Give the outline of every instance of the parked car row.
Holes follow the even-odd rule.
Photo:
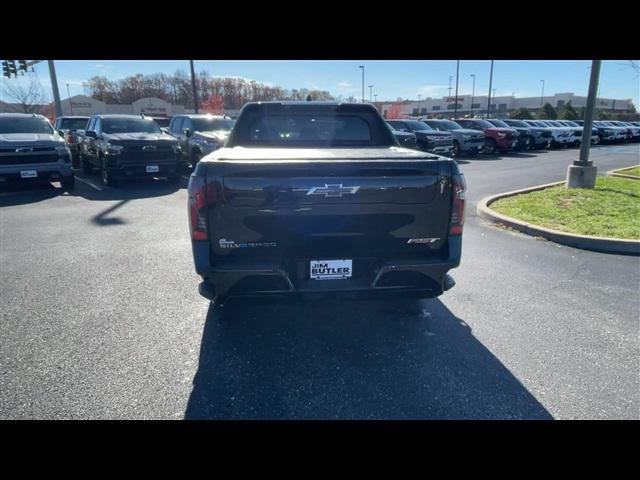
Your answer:
[[[193,114],[177,115],[170,118],[149,117],[133,115],[102,114],[88,117],[76,116],[59,117],[55,123],[55,128],[64,139],[71,153],[73,166],[77,170],[82,169],[86,174],[98,170],[105,185],[115,185],[120,179],[153,176],[165,177],[173,181],[178,180],[184,167],[194,167],[201,158],[224,145],[234,123],[229,117],[204,114]]]
[[[387,123],[401,145],[433,153],[451,156],[500,153],[545,148],[579,147],[582,141],[584,121],[553,120],[482,119],[478,118],[463,118],[452,120],[434,119],[420,117],[416,119],[388,119]],[[592,145],[604,142],[612,143],[629,141],[640,142],[640,122],[595,121],[592,128],[591,139]]]

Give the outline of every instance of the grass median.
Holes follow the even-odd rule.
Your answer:
[[[529,223],[564,232],[593,236],[628,239],[640,239],[640,181],[615,177],[597,177],[595,189],[568,189],[563,185],[535,192],[527,193],[498,200],[490,204],[490,208],[504,215]]]

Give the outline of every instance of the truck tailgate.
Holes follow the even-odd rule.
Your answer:
[[[243,162],[221,160],[209,163],[207,182],[216,181],[222,192],[217,202],[208,210],[207,220],[212,252],[213,257],[273,261],[283,258],[309,259],[420,256],[437,252],[446,242],[451,205],[449,160],[402,158],[375,158],[361,154],[362,158]]]

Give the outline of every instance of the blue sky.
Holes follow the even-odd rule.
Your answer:
[[[197,72],[205,70],[212,76],[237,76],[287,88],[315,88],[327,90],[336,95],[353,95],[359,98],[361,94],[361,71],[358,66],[365,65],[365,97],[369,96],[368,85],[374,84],[373,92],[379,100],[394,100],[398,97],[416,99],[419,93],[425,97],[442,97],[448,94],[449,76],[454,75],[453,85],[455,89],[456,61],[217,61],[197,60],[195,64]],[[493,88],[497,88],[496,95],[539,96],[541,89],[541,79],[545,79],[545,94],[572,92],[579,95],[587,95],[590,61],[515,61],[497,60],[494,64]],[[82,82],[93,75],[103,75],[115,80],[134,74],[172,73],[179,69],[189,72],[188,61],[130,61],[78,60],[72,61],[55,61],[61,97],[67,97],[67,83],[71,95],[84,93]],[[628,60],[603,61],[600,79],[600,97],[632,98],[635,105],[639,106],[640,84],[639,74],[630,67]],[[476,95],[486,95],[488,90],[490,61],[460,61],[460,94],[470,94],[472,87],[471,73],[476,75]],[[35,74],[45,87],[45,91],[50,97],[50,86],[46,62],[35,66]],[[23,79],[11,79],[12,83]]]

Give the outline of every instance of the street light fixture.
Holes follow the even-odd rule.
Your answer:
[[[471,107],[471,115],[473,118],[473,109],[474,101],[475,83],[475,79],[476,75],[474,74],[469,75],[473,78],[472,88]]]
[[[68,83],[66,84],[68,95],[69,106],[70,110],[72,116],[73,114],[72,103],[70,99],[71,97],[70,93],[69,84]]]

